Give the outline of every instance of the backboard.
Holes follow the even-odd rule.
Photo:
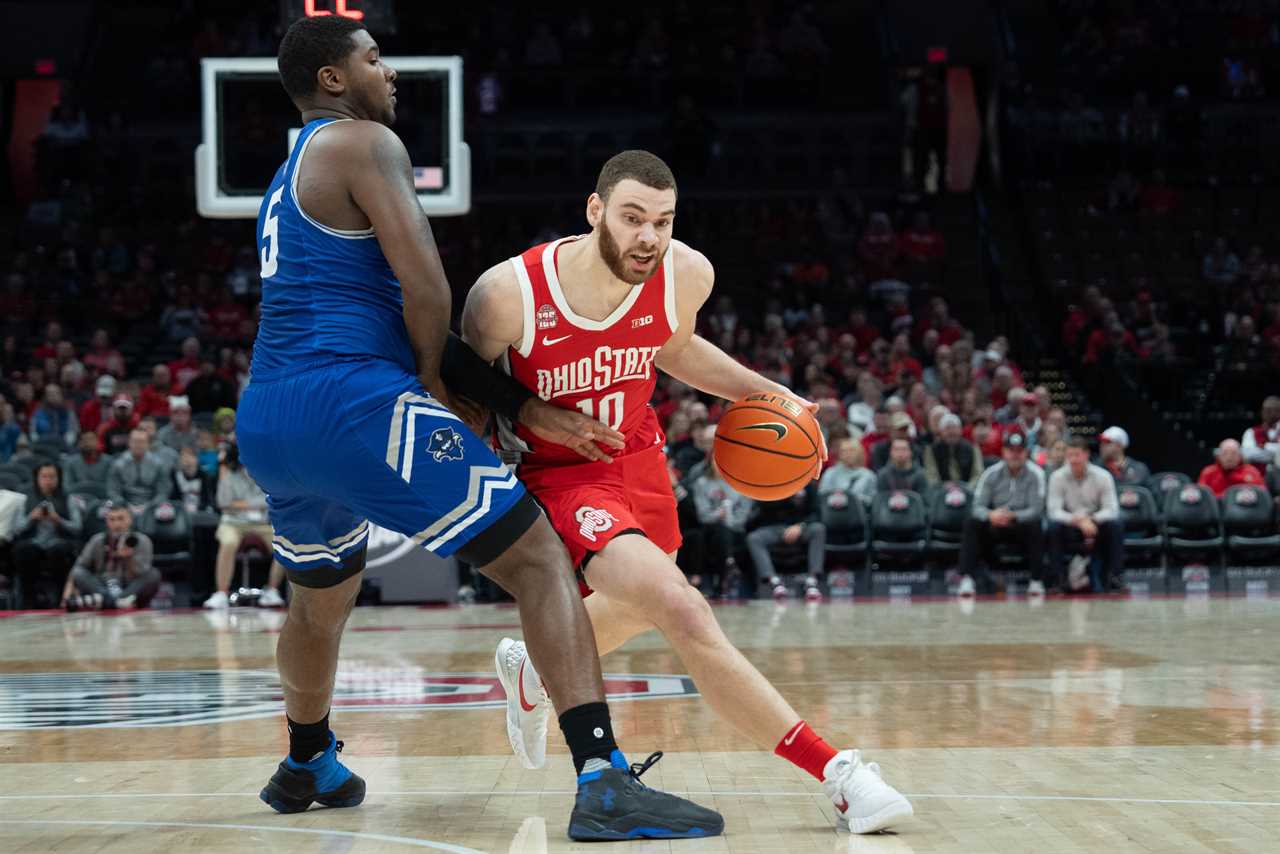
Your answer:
[[[197,206],[200,215],[211,218],[256,218],[264,192],[280,165],[284,162],[301,127],[298,112],[280,85],[275,57],[209,58],[202,60],[202,140],[195,152]],[[383,60],[397,70],[397,122],[394,128],[409,150],[420,202],[429,216],[465,215],[471,206],[470,151],[463,138],[462,58],[455,57],[388,57]]]

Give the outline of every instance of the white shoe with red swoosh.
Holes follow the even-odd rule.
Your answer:
[[[823,787],[835,806],[840,824],[856,834],[872,833],[886,828],[913,815],[913,808],[906,798],[882,779],[877,763],[862,763],[859,750],[844,750],[833,757],[825,767]]]
[[[508,737],[513,751],[527,770],[540,768],[545,764],[548,720],[551,708],[550,700],[528,657],[524,642],[504,637],[500,642],[495,653],[495,667],[507,699],[507,714],[506,718]]]

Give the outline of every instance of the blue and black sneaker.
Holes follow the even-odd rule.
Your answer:
[[[314,802],[326,807],[352,807],[361,804],[365,795],[365,782],[338,761],[337,755],[343,748],[343,743],[330,734],[329,746],[322,753],[307,763],[297,763],[290,756],[281,762],[276,772],[261,792],[259,798],[280,813],[294,813],[304,811]]]
[[[568,832],[571,839],[579,841],[596,841],[659,838],[663,839],[713,837],[722,833],[725,821],[719,813],[673,795],[646,787],[638,778],[664,755],[656,751],[644,763],[629,765],[620,750],[611,755],[612,767],[579,774],[577,794]]]

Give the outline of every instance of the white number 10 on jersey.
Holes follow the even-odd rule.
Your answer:
[[[588,398],[577,402],[576,407],[589,417],[595,418],[614,430],[618,430],[622,422],[625,409],[624,402],[625,392],[614,392],[599,399],[598,411],[596,411],[595,401]]]

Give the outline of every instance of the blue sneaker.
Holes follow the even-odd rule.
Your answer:
[[[612,753],[612,767],[581,774],[568,832],[571,839],[579,841],[597,841],[648,838],[666,839],[710,837],[723,833],[724,819],[719,813],[673,795],[646,787],[638,778],[664,755],[657,751],[641,764],[629,765],[620,750]]]
[[[343,742],[338,740],[330,733],[329,745],[323,753],[307,763],[297,763],[290,756],[281,762],[276,772],[261,792],[259,798],[280,813],[294,813],[304,811],[314,802],[326,807],[352,807],[361,804],[365,795],[365,782],[338,761],[337,755],[343,748]]]

